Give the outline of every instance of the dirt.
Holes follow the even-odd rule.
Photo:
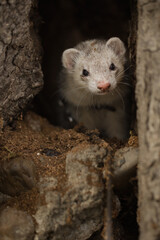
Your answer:
[[[26,161],[33,161],[35,165],[37,182],[40,177],[53,176],[58,179],[58,183],[56,189],[64,191],[64,184],[66,180],[65,167],[65,161],[66,153],[79,144],[83,142],[83,144],[92,143],[104,144],[104,141],[97,136],[99,135],[98,131],[88,131],[81,126],[77,126],[73,129],[67,130],[51,125],[47,120],[37,115],[32,112],[28,112],[24,118],[22,117],[14,123],[14,126],[10,126],[6,127],[0,135],[0,162],[14,161],[12,160],[17,157],[22,157],[26,159]],[[19,209],[22,209],[32,214],[35,212],[36,206],[38,202],[44,200],[39,198],[39,194],[36,185],[34,188],[17,196],[12,197],[5,205],[13,206]]]
[[[96,130],[92,131],[86,130],[82,125],[77,125],[72,129],[66,130],[52,125],[45,119],[32,112],[28,112],[23,118],[23,116],[14,123],[14,125],[6,127],[3,131],[0,132],[0,163],[13,161],[15,158],[20,157],[24,158],[28,161],[32,161],[35,165],[36,173],[35,171],[37,183],[41,177],[52,176],[58,180],[58,184],[54,187],[59,191],[65,191],[65,183],[67,177],[65,171],[65,158],[67,153],[74,147],[81,143],[85,144],[97,144],[106,148],[110,145],[113,154],[119,147],[130,146],[138,146],[138,138],[132,134],[127,143],[123,143],[114,139],[109,141],[101,138],[99,132]],[[10,198],[6,203],[1,205],[1,210],[8,206],[25,211],[32,215],[34,214],[38,205],[44,203],[43,194],[40,194],[36,185],[32,189],[23,192]]]

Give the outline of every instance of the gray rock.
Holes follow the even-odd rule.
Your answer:
[[[39,180],[38,186],[40,193],[43,193],[50,190],[51,189],[56,188],[57,184],[57,179],[53,177],[41,177]]]
[[[129,179],[135,175],[137,169],[138,157],[138,148],[130,147],[125,147],[116,151],[114,158],[113,165],[114,172],[113,177],[114,184],[118,189],[127,187],[128,183],[129,183]]]
[[[5,161],[1,162],[0,171],[0,192],[1,192],[8,195],[14,196],[19,194],[32,188],[36,183],[36,178],[35,174],[34,163],[29,159],[28,159],[21,157],[17,157],[9,159],[9,161]]]
[[[98,166],[102,164],[105,158],[106,154],[106,149],[100,147],[96,145],[90,145],[86,146],[83,144],[77,147],[72,149],[72,151],[67,154],[66,161],[66,173],[68,177],[68,180],[65,187],[66,191],[64,193],[52,190],[45,192],[45,205],[39,206],[37,211],[34,217],[37,223],[36,228],[36,235],[34,240],[48,240],[46,239],[55,240],[83,240],[87,239],[95,232],[100,229],[103,223],[103,208],[104,186],[102,180],[102,175],[100,170]]]
[[[34,234],[34,226],[32,218],[27,213],[11,208],[7,208],[3,210],[0,215],[0,239],[3,240],[33,240]]]

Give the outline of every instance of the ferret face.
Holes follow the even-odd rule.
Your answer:
[[[72,76],[73,85],[80,88],[84,89],[88,91],[88,93],[99,95],[104,95],[114,90],[123,77],[124,73],[125,52],[125,48],[122,42],[119,38],[112,38],[105,42],[97,42],[96,40],[84,42],[80,47],[80,49],[70,49],[66,50],[63,54],[62,61],[64,66]]]

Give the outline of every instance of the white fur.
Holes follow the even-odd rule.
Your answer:
[[[64,68],[62,72],[61,83],[61,93],[63,97],[68,103],[69,110],[76,121],[84,124],[87,128],[92,129],[97,128],[105,133],[109,138],[116,137],[119,139],[123,139],[127,138],[128,134],[129,125],[127,113],[126,114],[125,98],[129,91],[129,90],[126,84],[120,84],[124,79],[124,64],[126,60],[125,57],[125,46],[119,38],[110,38],[107,42],[96,40],[87,41],[78,45],[73,49],[69,49],[63,52],[62,60]],[[110,84],[110,89],[103,94],[97,87],[97,84],[102,81]],[[112,111],[104,109],[97,110],[93,108],[95,106],[108,105],[114,107],[117,111]],[[83,69],[86,69],[89,73],[89,77],[82,76]],[[116,70],[112,71],[109,68],[112,62],[116,65]]]

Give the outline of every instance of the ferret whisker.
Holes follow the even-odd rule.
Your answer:
[[[130,76],[129,75],[125,73],[124,76],[124,78],[126,78],[130,79]]]
[[[125,69],[124,69],[118,73],[117,78],[122,74],[123,74],[130,68],[132,67],[130,66],[128,67]]]
[[[125,68],[124,72],[125,72],[132,67],[134,66],[132,65],[128,66],[127,68]]]
[[[114,93],[115,89],[113,89],[110,91],[109,92],[113,97],[114,95]]]
[[[125,111],[125,105],[124,100],[119,90],[118,92],[118,88],[119,89],[118,86],[115,90],[120,97],[122,102],[123,107],[123,111]]]
[[[119,72],[117,76],[116,76],[118,80],[119,76],[124,76],[124,72],[122,71],[120,72]]]
[[[132,88],[134,87],[130,84],[125,82],[118,82],[118,86],[120,84],[128,86]]]

